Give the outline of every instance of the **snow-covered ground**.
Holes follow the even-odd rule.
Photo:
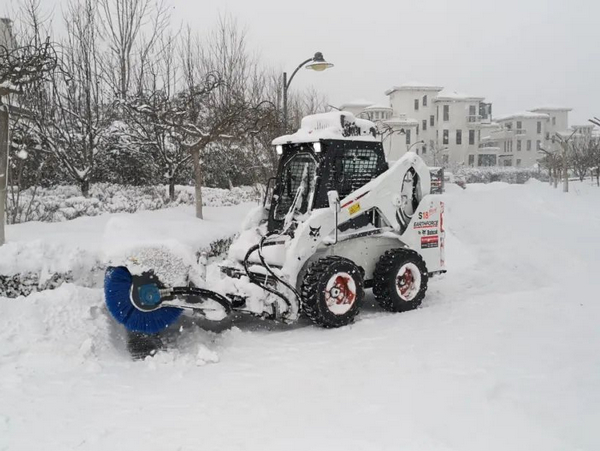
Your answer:
[[[247,320],[219,332],[208,332],[187,321],[177,341],[152,359],[133,363],[126,352],[122,330],[113,323],[104,310],[101,290],[70,285],[18,299],[0,299],[0,450],[290,450],[591,450],[600,449],[600,278],[600,188],[574,182],[568,195],[537,181],[526,185],[469,185],[467,190],[451,189],[447,194],[447,275],[433,280],[421,310],[394,315],[367,305],[353,326],[327,331],[302,323],[292,328]],[[49,225],[38,239],[66,243],[81,230],[104,227],[98,218]],[[19,241],[40,233],[39,223],[9,228],[9,239]],[[207,215],[222,228],[234,226],[240,216],[225,209]],[[161,215],[160,211],[135,214],[142,231]],[[173,225],[177,238],[185,238],[196,232]]]

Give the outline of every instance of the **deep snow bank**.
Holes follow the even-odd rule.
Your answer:
[[[47,223],[33,222],[7,226],[7,242],[0,250],[0,276],[25,275],[43,287],[54,275],[68,275],[67,279],[81,285],[93,287],[101,285],[104,267],[114,255],[121,250],[135,246],[145,246],[161,244],[174,248],[193,259],[196,253],[210,250],[211,243],[235,235],[239,229],[239,224],[255,204],[245,203],[226,207],[204,207],[205,221],[195,219],[193,207],[178,207],[154,211],[142,211],[135,214],[106,214],[94,217],[83,217],[61,223]],[[0,294],[4,291],[0,285]]]
[[[575,183],[568,195],[538,182],[525,185],[469,185],[468,190],[454,189],[446,195],[448,274],[432,281],[422,309],[394,316],[367,305],[354,326],[333,330],[304,327],[286,328],[248,320],[221,334],[203,331],[187,321],[179,338],[153,360],[131,363],[124,349],[121,330],[110,321],[102,307],[101,291],[66,285],[54,291],[14,300],[0,300],[0,449],[17,450],[43,449],[130,450],[315,449],[338,450],[597,450],[600,446],[597,424],[600,414],[600,306],[597,302],[599,266],[600,189]]]

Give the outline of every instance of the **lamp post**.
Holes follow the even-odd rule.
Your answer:
[[[418,141],[417,141],[409,146],[407,150],[407,152],[410,152],[410,149],[414,146],[418,144],[424,144],[426,143],[422,140]]]
[[[308,69],[320,72],[332,67],[333,67],[333,64],[327,62],[324,58],[322,52],[316,52],[314,56],[302,62],[294,71],[288,81],[287,72],[283,72],[283,112],[284,132],[287,132],[288,120],[288,90],[291,83],[297,72],[304,66]]]

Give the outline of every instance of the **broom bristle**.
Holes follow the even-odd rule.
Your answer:
[[[130,293],[133,282],[130,272],[124,267],[109,267],[106,272],[104,283],[105,301],[108,309],[112,316],[128,330],[134,332],[139,332],[147,334],[155,334],[165,329],[178,320],[182,312],[181,309],[169,307],[162,308],[149,312],[143,312],[137,309],[132,303],[130,297]]]

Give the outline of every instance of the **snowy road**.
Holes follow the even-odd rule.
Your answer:
[[[600,449],[600,305],[597,300],[600,289],[600,189],[575,183],[568,195],[539,183],[525,185],[469,185],[468,190],[453,190],[447,194],[447,275],[432,281],[422,309],[394,316],[367,305],[354,326],[329,331],[302,324],[292,329],[254,322],[246,322],[216,335],[187,324],[176,346],[145,362],[130,362],[120,331],[103,312],[101,291],[66,285],[57,290],[16,300],[0,299],[0,450],[282,450],[591,450]]]

